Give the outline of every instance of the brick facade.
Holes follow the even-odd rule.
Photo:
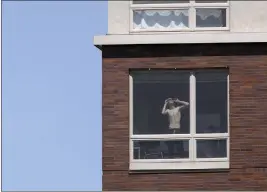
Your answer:
[[[211,190],[267,190],[267,44],[208,44],[206,45],[153,45],[113,46],[104,46],[102,50],[103,58],[103,153],[103,190]],[[230,169],[223,172],[218,170],[210,172],[199,171],[189,172],[179,172],[129,173],[129,83],[128,78],[130,68],[180,68],[184,69],[199,68],[216,68],[218,67],[229,67],[230,81]]]

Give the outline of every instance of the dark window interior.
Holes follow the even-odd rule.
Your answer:
[[[187,140],[171,140],[167,141],[134,141],[134,159],[174,159],[172,158],[179,159],[184,159],[189,158],[189,141]]]
[[[169,124],[169,116],[162,114],[162,109],[167,98],[177,98],[182,101],[189,102],[190,88],[190,71],[170,70],[169,71],[162,70],[158,71],[136,71],[131,74],[133,78],[133,134],[170,134],[174,133]],[[203,133],[227,133],[228,117],[227,109],[228,105],[227,79],[228,73],[226,70],[195,70],[194,75],[196,79],[196,132],[200,134]],[[188,140],[178,140],[163,141],[163,140],[143,141],[145,140],[134,141],[134,159],[158,159],[181,158],[189,158],[189,144]],[[226,157],[227,153],[227,139],[210,140],[204,139],[197,139],[197,158],[215,158]],[[190,133],[189,125],[190,119],[189,106],[180,111],[181,116],[180,123],[180,127],[176,133]],[[174,108],[183,104],[175,103]]]
[[[196,119],[197,117],[196,129],[197,133],[227,133],[227,128],[228,124],[227,117],[228,116],[227,109],[227,72],[217,72],[211,71],[213,72],[200,72],[195,74],[196,78]]]
[[[160,72],[143,72],[133,75],[134,84],[133,87],[133,102],[134,108],[133,112],[134,124],[134,134],[167,134],[172,132],[169,128],[168,116],[161,113],[164,105],[164,101],[168,98],[178,98],[183,101],[189,102],[189,72],[166,71]],[[181,127],[178,133],[189,133],[189,107],[181,111]]]

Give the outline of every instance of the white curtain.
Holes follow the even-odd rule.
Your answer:
[[[183,28],[187,28],[188,26],[188,10],[142,10],[138,11],[134,11],[134,19],[133,17],[134,23],[134,28],[137,29],[168,29]]]
[[[151,30],[160,29],[174,29],[187,28],[189,27],[189,23],[188,10],[139,10],[134,12],[133,21],[134,29],[153,29]],[[199,27],[223,27],[225,24],[225,9],[207,9],[201,8],[197,9],[196,16],[196,25]]]

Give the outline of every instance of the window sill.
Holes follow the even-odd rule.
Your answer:
[[[220,169],[229,169],[230,165],[229,166],[229,161],[216,161],[212,162],[209,161],[205,162],[130,162],[130,170],[132,171],[151,170],[181,170],[185,171],[197,170],[201,170]]]
[[[121,35],[115,34],[111,35],[95,36],[94,39],[94,46],[111,45],[133,45],[140,44],[138,45],[151,44],[185,44],[208,43],[254,43],[267,42],[266,37],[267,33],[253,32],[239,32],[241,33],[227,32],[224,33],[220,32],[215,33],[213,32],[206,32],[202,33],[198,32],[193,33],[187,32],[189,33],[184,33],[158,34],[160,33],[154,34],[133,34]]]
[[[229,169],[199,169],[185,170],[182,169],[178,170],[129,170],[128,174],[132,175],[139,174],[165,174],[182,173],[213,173],[219,173],[217,172],[223,173],[228,172],[231,170]]]
[[[129,33],[134,35],[135,34],[159,34],[163,33],[168,34],[190,33],[202,33],[200,32],[207,33],[213,33],[211,32],[218,33],[223,33],[228,32],[229,34],[230,28],[228,27],[197,27],[193,29],[194,28],[187,28],[166,29],[130,29]]]

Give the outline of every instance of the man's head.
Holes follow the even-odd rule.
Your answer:
[[[170,99],[166,102],[168,102],[168,108],[174,108],[175,107],[175,103],[173,99]]]

